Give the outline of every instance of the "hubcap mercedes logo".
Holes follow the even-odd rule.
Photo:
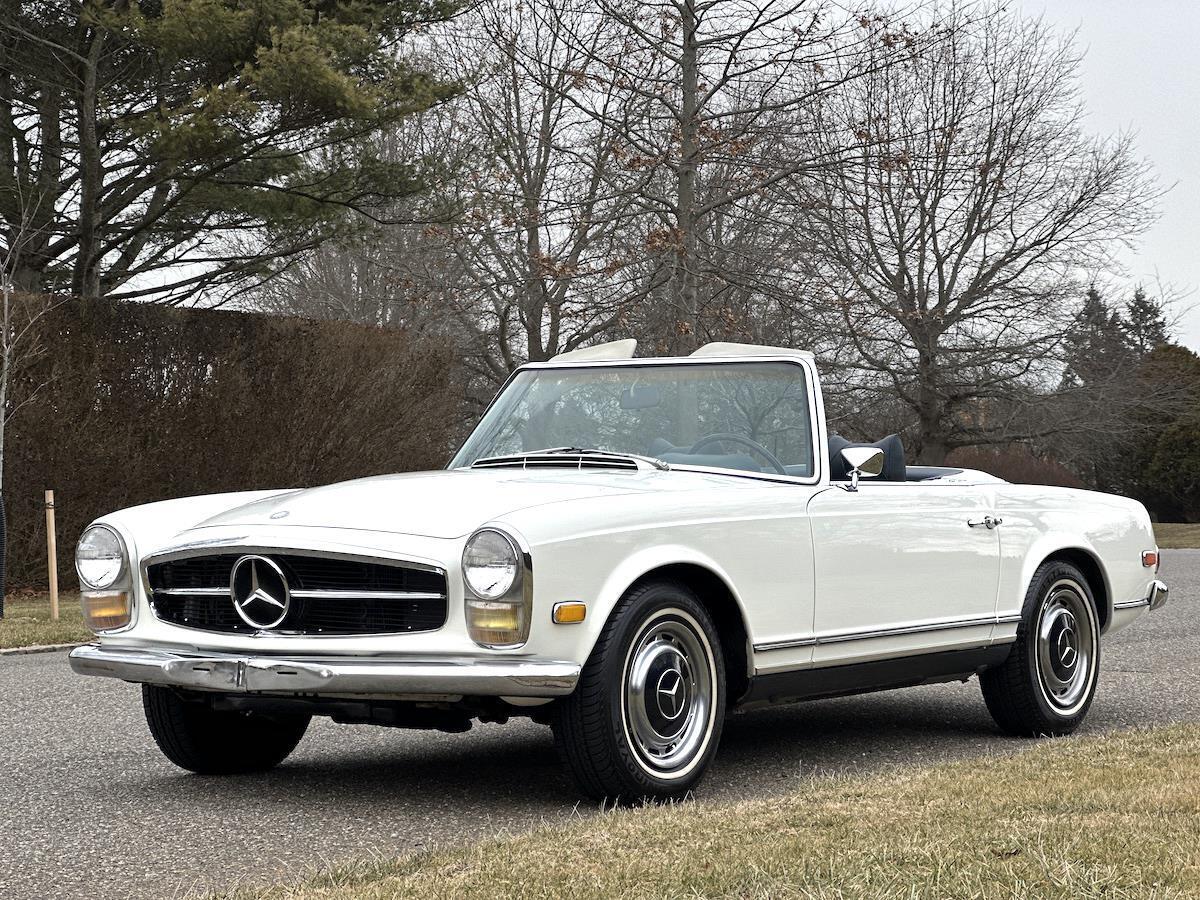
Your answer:
[[[1057,651],[1060,664],[1065,668],[1070,668],[1075,664],[1078,654],[1075,645],[1075,641],[1074,630],[1068,626],[1063,629],[1060,633],[1057,642]]]
[[[661,713],[666,719],[671,720],[678,718],[683,712],[685,705],[685,694],[682,673],[676,669],[668,669],[660,676],[656,689],[656,698]]]
[[[283,622],[289,612],[291,596],[287,581],[281,569],[274,561],[262,556],[249,555],[238,558],[231,571],[230,593],[234,608],[241,619],[253,628],[264,630],[275,628]]]

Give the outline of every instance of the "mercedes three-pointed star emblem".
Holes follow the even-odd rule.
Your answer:
[[[1057,640],[1057,650],[1060,664],[1068,669],[1074,666],[1078,656],[1078,652],[1075,646],[1075,636],[1073,627],[1067,626],[1060,633]]]
[[[230,593],[235,611],[243,621],[255,629],[268,630],[279,626],[288,615],[291,600],[289,586],[283,572],[275,562],[265,556],[247,555],[238,559],[232,568],[230,584]]]
[[[676,719],[685,709],[685,693],[682,673],[677,669],[671,668],[662,673],[658,681],[656,689],[656,697],[660,712],[668,720]]]

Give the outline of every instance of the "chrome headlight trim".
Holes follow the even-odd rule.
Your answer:
[[[532,622],[533,565],[529,546],[521,536],[507,529],[492,525],[486,525],[472,532],[464,545],[463,560],[473,540],[483,532],[493,532],[503,538],[513,550],[517,561],[517,572],[512,583],[504,594],[493,598],[484,597],[474,591],[465,575],[465,563],[460,563],[460,578],[463,586],[465,622],[468,634],[475,643],[485,648],[498,650],[519,648],[527,642]],[[503,607],[509,607],[518,613],[519,623],[517,628],[513,629],[512,640],[496,641],[482,639],[479,633],[480,629],[473,625],[472,617],[486,609],[496,610]]]
[[[75,553],[75,566],[77,576],[83,589],[93,591],[108,591],[118,589],[124,582],[128,582],[131,571],[131,563],[127,546],[122,536],[115,528],[103,523],[93,523],[84,530],[76,544]],[[121,561],[117,574],[106,584],[94,583],[85,577],[80,567],[79,560],[80,548],[85,538],[93,531],[105,531],[115,539],[119,552]]]
[[[465,543],[461,558],[461,563],[464,586],[477,598],[487,601],[500,601],[517,587],[522,575],[522,552],[512,537],[503,530],[492,527],[484,527],[473,532]],[[468,557],[474,554],[476,544],[488,538],[497,538],[507,553],[508,559],[503,559],[503,551],[496,552],[494,559],[506,570],[511,569],[511,576],[506,583],[496,582],[503,586],[497,591],[484,590],[480,585],[473,583],[469,571],[474,566],[468,562]]]
[[[108,524],[95,522],[86,527],[76,544],[75,567],[80,584],[80,601],[85,625],[96,635],[110,635],[128,631],[136,625],[138,618],[137,603],[134,587],[134,576],[135,570],[127,542],[119,530]],[[85,536],[94,531],[105,531],[115,539],[120,557],[120,566],[117,573],[109,583],[102,585],[92,582],[85,577],[79,565],[79,548]],[[94,604],[117,599],[124,606],[123,621],[115,622],[109,627],[100,627],[92,618],[97,612]]]

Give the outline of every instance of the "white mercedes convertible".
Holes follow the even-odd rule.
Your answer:
[[[1100,493],[1008,483],[979,471],[908,466],[898,437],[861,445],[827,433],[817,368],[808,352],[733,344],[709,344],[686,358],[634,359],[630,340],[523,366],[510,378],[445,471],[384,475],[325,487],[196,497],[134,507],[98,519],[81,537],[76,554],[85,617],[99,640],[71,652],[74,671],[140,683],[149,731],[171,762],[198,773],[234,773],[273,767],[293,752],[314,714],[341,722],[456,731],[521,715],[551,726],[564,760],[584,794],[629,799],[679,796],[695,785],[716,753],[726,714],[767,704],[979,677],[984,700],[1000,729],[1018,735],[1059,735],[1073,731],[1087,714],[1099,678],[1102,639],[1168,600],[1149,517],[1139,502]]]

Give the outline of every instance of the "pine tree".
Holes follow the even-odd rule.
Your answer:
[[[372,149],[372,140],[405,116],[423,110],[457,90],[416,66],[399,50],[410,33],[457,10],[456,0],[5,0],[0,5],[0,248],[13,243],[17,229],[27,230],[18,270],[10,273],[19,289],[123,298],[145,297],[179,302],[207,288],[258,282],[299,253],[346,227],[348,210],[366,213],[422,188],[420,161],[391,162]]]
[[[1161,301],[1148,296],[1140,285],[1126,305],[1125,316],[1128,326],[1128,340],[1139,356],[1143,357],[1169,342],[1169,332]]]
[[[1103,382],[1112,377],[1113,373],[1132,362],[1130,342],[1127,336],[1128,324],[1118,312],[1113,310],[1094,284],[1088,290],[1084,300],[1065,339],[1066,353],[1066,367],[1063,378],[1063,387],[1080,387]]]

